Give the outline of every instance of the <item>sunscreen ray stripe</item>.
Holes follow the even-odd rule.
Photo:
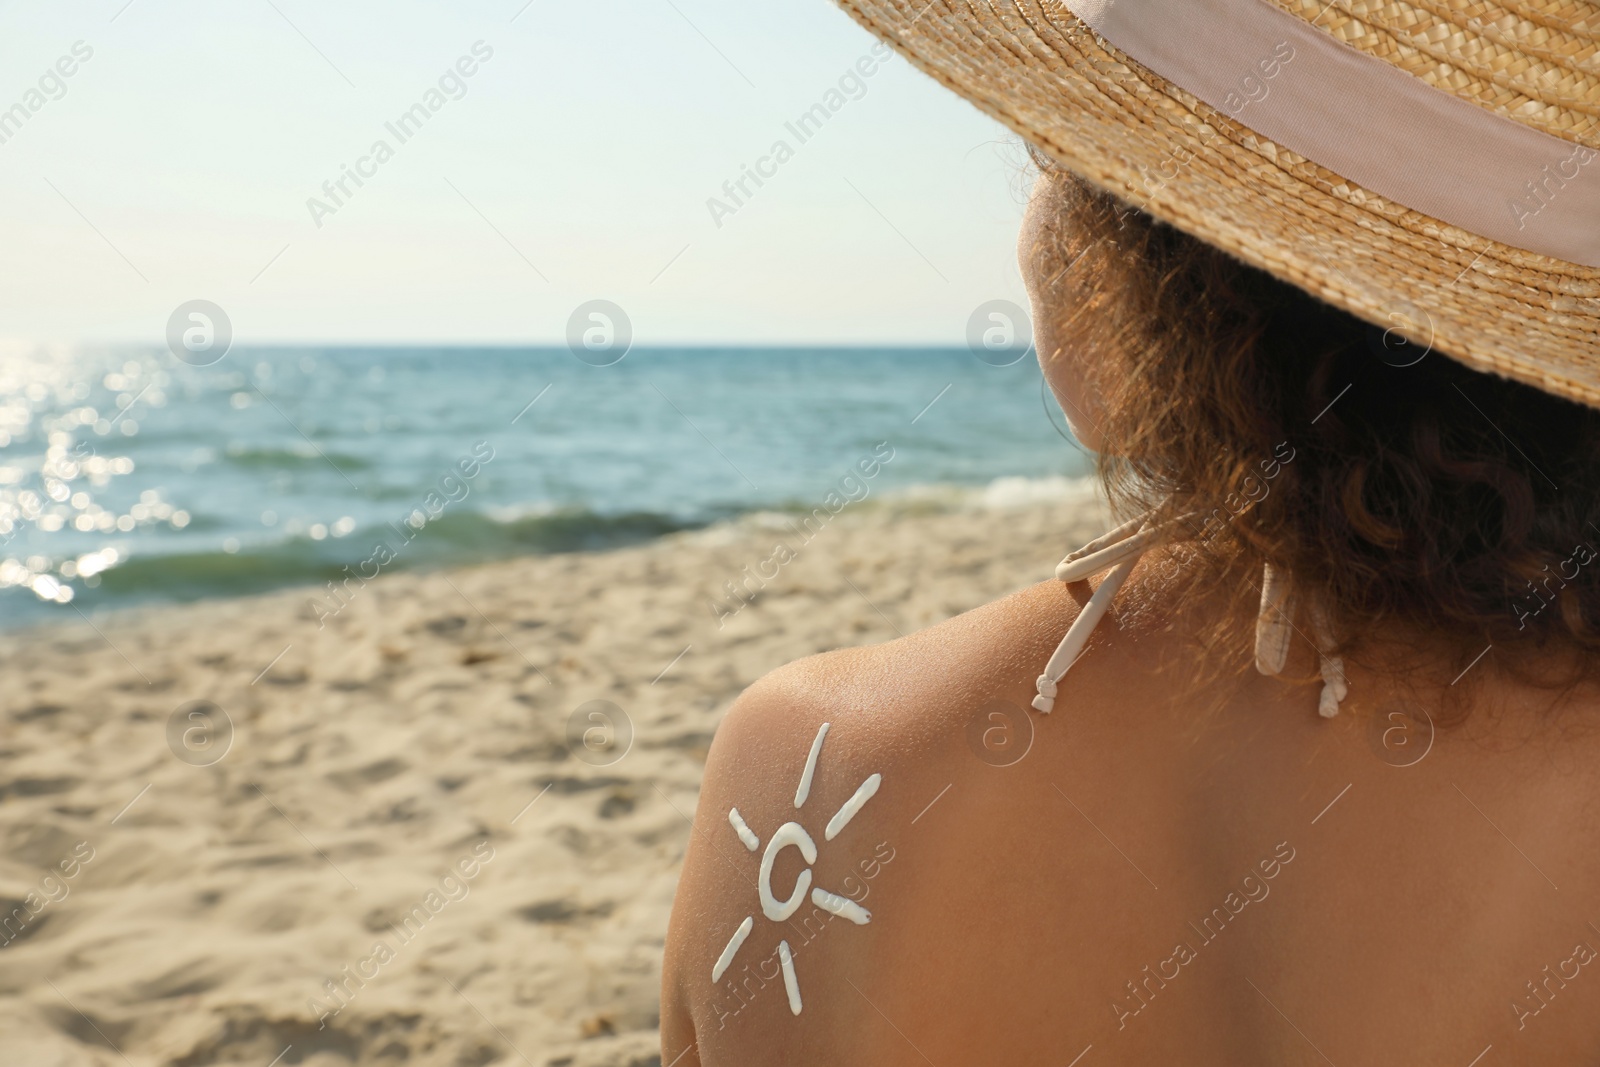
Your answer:
[[[811,894],[811,899],[815,905],[837,916],[844,918],[858,925],[866,925],[870,920],[870,913],[853,901],[847,898],[816,887]]]
[[[730,809],[728,816],[729,821],[740,840],[749,851],[754,852],[759,848],[760,843],[759,839],[750,828],[736,807]]]
[[[796,809],[800,809],[808,798],[816,766],[824,739],[831,724],[824,722],[820,727],[810,749],[796,793],[794,804]]]
[[[781,967],[790,1010],[792,1014],[797,1016],[801,1013],[802,1005],[793,963],[792,954],[786,939],[779,942],[779,951]]]
[[[865,780],[850,799],[834,815],[825,828],[825,840],[831,841],[844,829],[865,804],[877,791],[881,783],[881,774],[874,773]]]
[[[731,964],[734,958],[744,942],[753,930],[753,916],[747,916],[737,929],[716,961],[712,971],[712,983],[718,982]]]

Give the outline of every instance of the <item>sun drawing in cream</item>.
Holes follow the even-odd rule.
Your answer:
[[[850,899],[820,887],[812,888],[812,866],[817,861],[817,848],[812,836],[796,821],[788,821],[769,837],[760,865],[758,893],[762,914],[775,923],[787,921],[801,906],[809,889],[813,905],[860,926],[870,922],[870,913]],[[880,787],[881,775],[874,773],[865,779],[850,798],[837,811],[824,827],[824,839],[831,842],[849,823]],[[787,899],[778,900],[770,886],[775,860],[781,851],[790,845],[798,849],[806,864]],[[712,983],[719,982],[754,929],[755,917],[747,915],[735,931],[712,968]],[[818,759],[830,724],[822,723],[811,746],[794,799],[795,809],[801,809],[808,799]],[[786,940],[780,940],[778,947],[780,965],[791,1014],[800,1015],[802,1003],[791,950]],[[735,807],[728,812],[728,821],[745,849],[755,853],[762,845],[759,838]]]

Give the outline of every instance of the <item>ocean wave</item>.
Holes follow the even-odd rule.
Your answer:
[[[357,572],[381,542],[395,555],[384,571],[467,565],[524,555],[603,550],[651,540],[705,524],[648,511],[605,514],[581,508],[567,508],[501,519],[474,511],[449,512],[418,527],[390,524],[363,527],[341,538],[313,539],[304,535],[240,545],[234,552],[218,547],[198,551],[132,553],[88,580],[56,579],[49,588],[70,584],[77,604],[90,607],[119,607],[159,601],[184,601],[255,594],[297,585],[318,585]],[[11,602],[1,616],[10,624],[29,624],[71,609],[41,602],[25,582],[0,591]]]
[[[924,510],[1005,510],[1057,503],[1089,503],[1095,500],[1099,489],[1098,480],[1091,476],[1074,477],[1052,475],[1039,477],[1003,476],[982,484],[944,483],[927,483],[903,487],[881,495],[878,499],[878,506]]]
[[[1039,477],[1003,476],[981,484],[950,482],[921,483],[872,493],[849,503],[848,510],[873,510],[908,511],[917,513],[976,510],[992,511],[1025,508],[1054,503],[1094,503],[1099,492],[1099,480],[1091,476],[1047,476]],[[807,514],[823,505],[821,501],[791,500],[780,503],[729,512],[710,521],[721,519],[783,525],[795,516]]]
[[[359,573],[381,543],[394,555],[383,572],[471,565],[514,557],[619,548],[686,531],[701,531],[701,537],[733,536],[738,528],[753,524],[788,529],[820,503],[796,500],[751,509],[720,508],[691,517],[645,510],[609,513],[578,507],[527,506],[448,511],[416,528],[399,523],[368,525],[343,536],[314,538],[304,533],[188,551],[131,551],[92,577],[55,575],[45,584],[55,590],[71,586],[71,600],[83,607],[116,607],[257,594],[299,585],[319,585]],[[1094,478],[1044,477],[1001,477],[980,485],[949,483],[921,484],[875,493],[849,505],[850,510],[912,514],[969,510],[999,511],[1061,503],[1094,503],[1097,489]],[[59,603],[43,603],[26,582],[14,582],[0,593],[7,606],[2,625],[29,624],[72,609]],[[58,569],[47,560],[29,560],[47,574]],[[203,529],[217,525],[197,515],[194,525]]]

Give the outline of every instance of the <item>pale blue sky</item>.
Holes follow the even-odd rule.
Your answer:
[[[237,344],[305,341],[560,343],[572,308],[593,297],[616,300],[632,317],[637,343],[961,343],[972,308],[994,298],[1024,301],[1012,251],[1022,205],[1021,151],[1006,131],[896,58],[887,63],[803,145],[784,128],[837,84],[875,42],[826,0],[629,0],[613,4],[477,0],[469,3],[149,0],[34,1],[0,10],[0,112],[18,103],[78,40],[94,52],[0,147],[0,337],[37,342],[161,342],[168,313],[187,299],[212,299],[231,315]],[[404,145],[385,129],[481,39],[494,53]],[[736,213],[715,225],[706,201],[784,138],[796,151]],[[317,228],[306,203],[382,137],[395,152]]]

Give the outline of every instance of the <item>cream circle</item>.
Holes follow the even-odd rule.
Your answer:
[[[809,865],[816,862],[817,850],[814,841],[799,823],[789,822],[778,828],[769,841],[762,858],[758,886],[758,893],[764,916],[776,922],[787,920],[802,904],[811,885],[812,875]],[[808,866],[798,877],[793,892],[786,900],[779,902],[772,893],[771,878],[776,856],[787,846],[797,846]]]

